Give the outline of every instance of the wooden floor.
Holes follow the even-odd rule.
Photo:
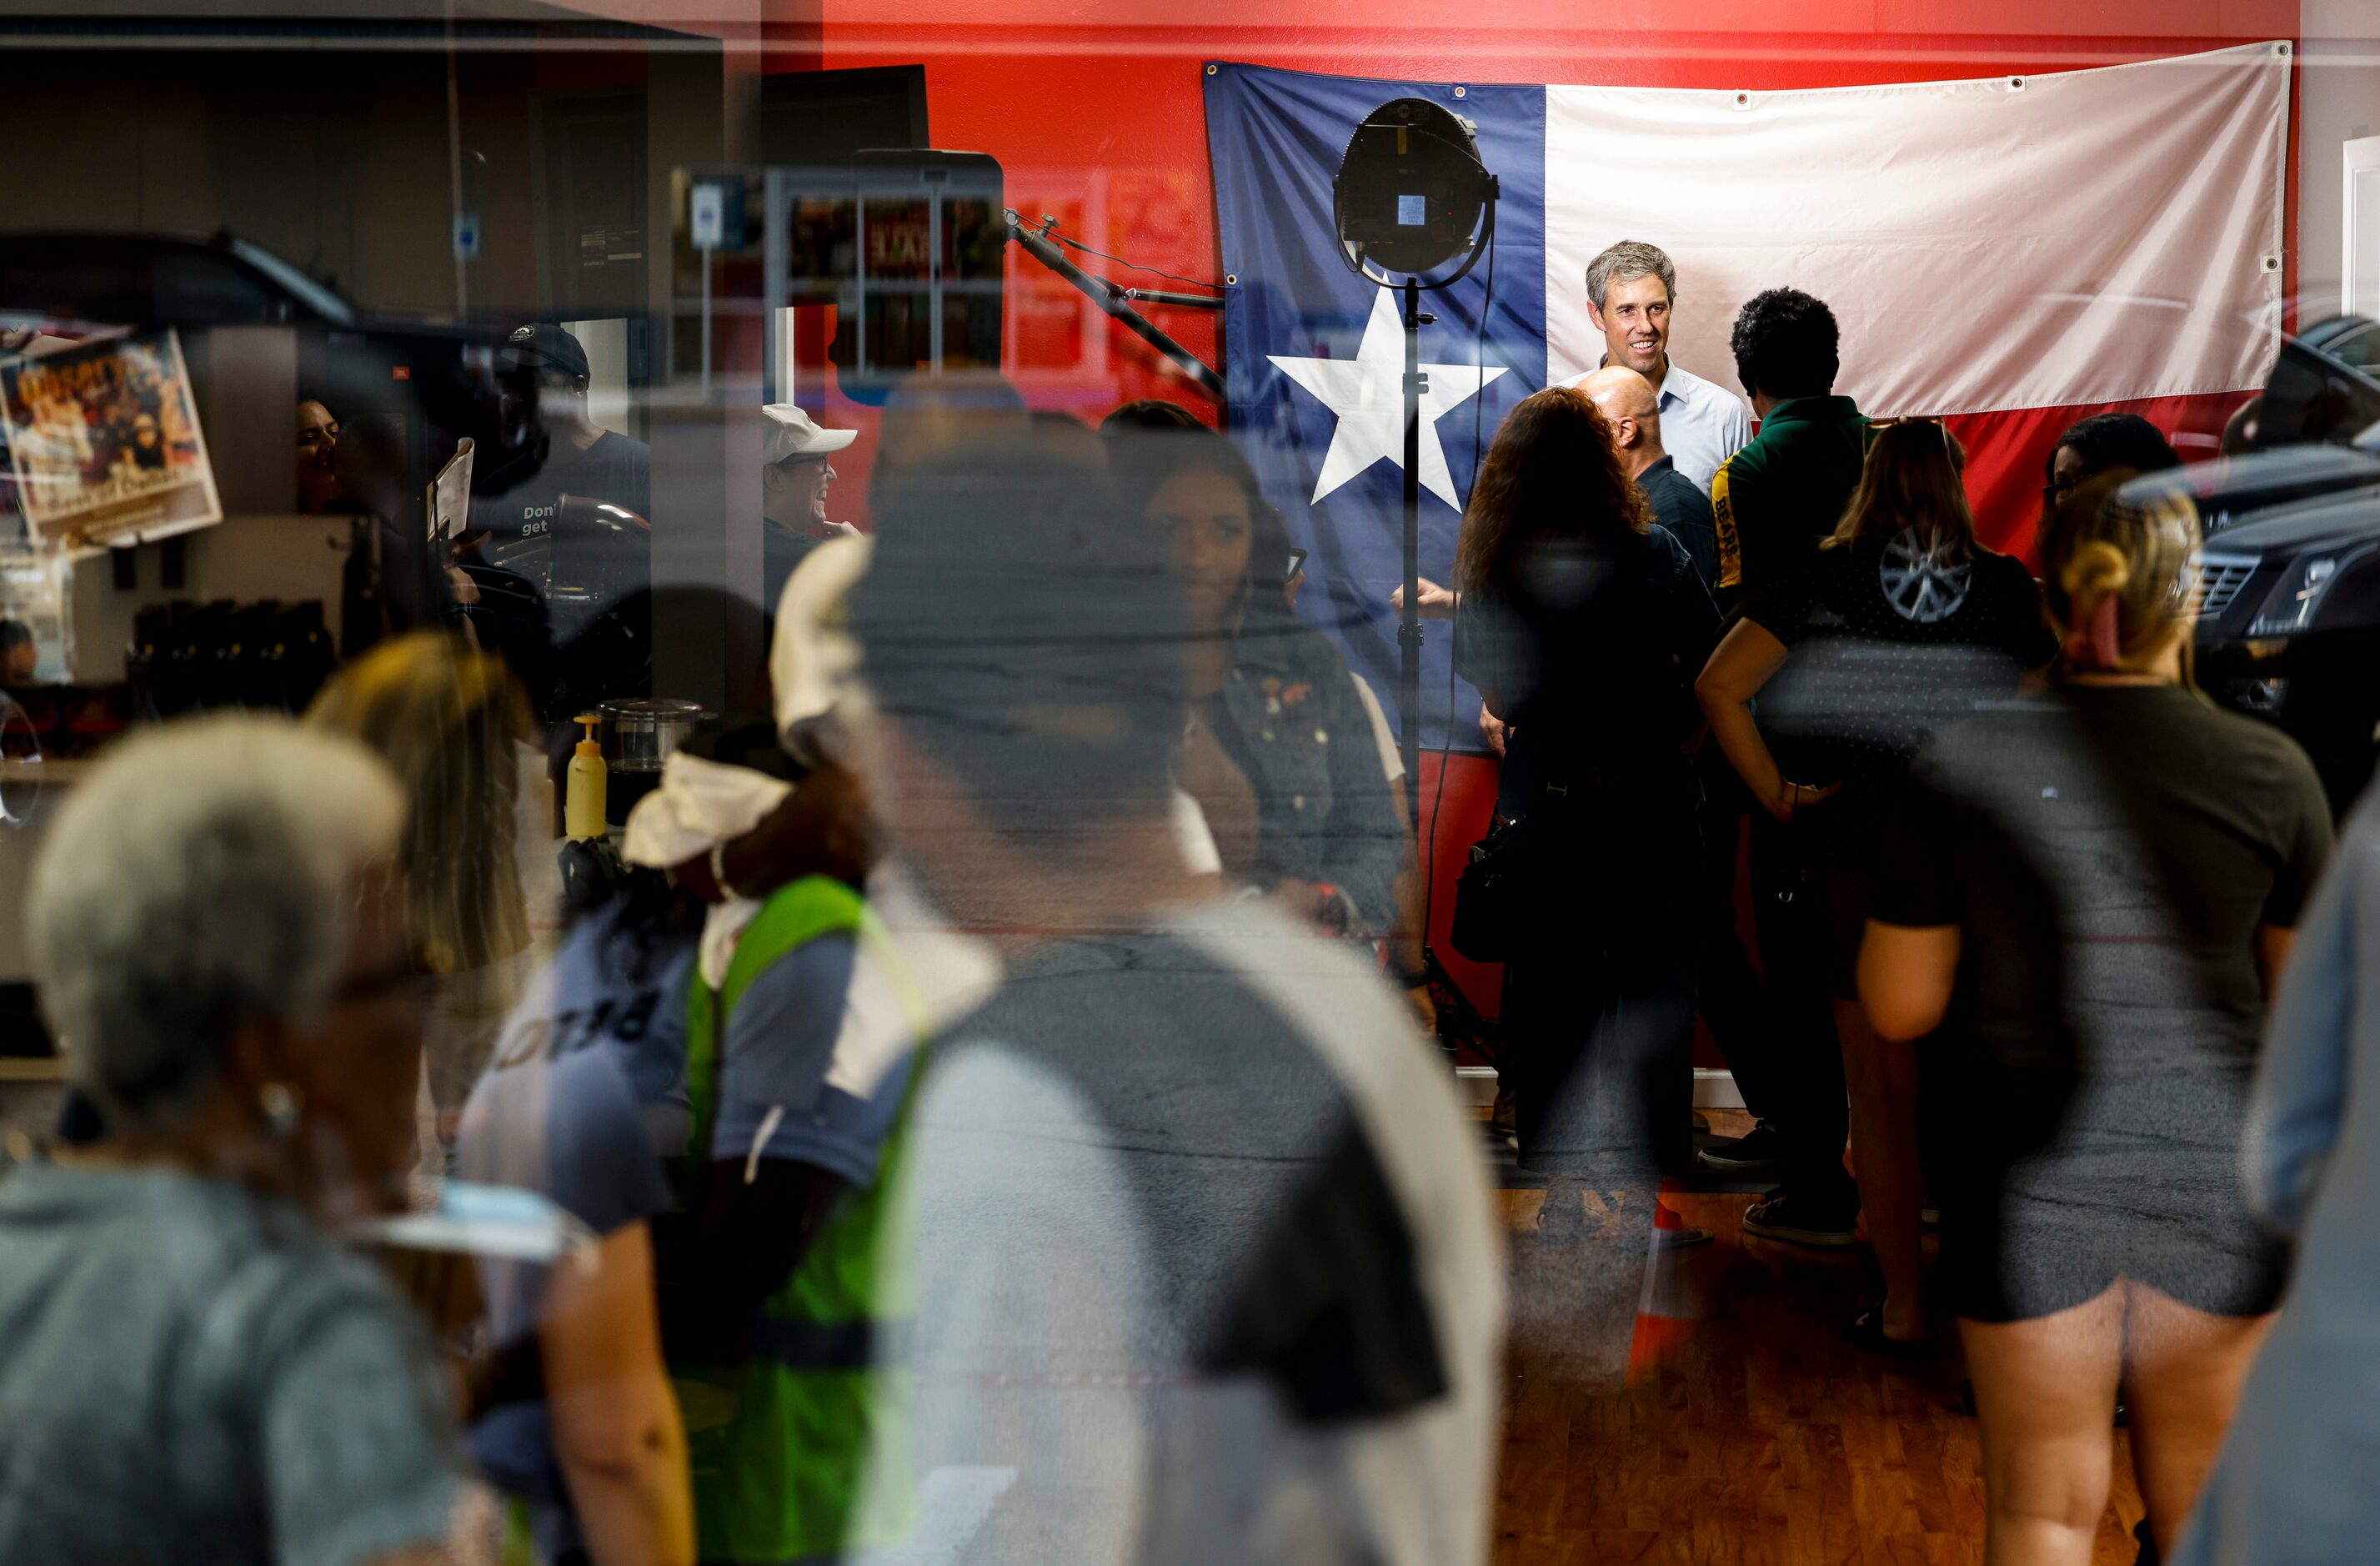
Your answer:
[[[1539,1230],[1542,1190],[1502,1193],[1510,1231],[1515,1313],[1497,1511],[1496,1566],[1612,1566],[1624,1562],[1764,1566],[1961,1566],[1982,1560],[1983,1495],[1975,1425],[1960,1407],[1961,1369],[1954,1345],[1934,1364],[1904,1369],[1842,1343],[1842,1317],[1876,1298],[1866,1251],[1825,1253],[1744,1236],[1739,1221],[1752,1193],[1672,1195],[1686,1223],[1715,1230],[1715,1244],[1667,1254],[1652,1286],[1604,1287],[1609,1308],[1634,1320],[1633,1352],[1592,1327],[1593,1303],[1572,1314],[1566,1304],[1597,1290],[1564,1262],[1592,1246]],[[2117,1430],[2117,1486],[2094,1561],[2129,1566],[2137,1552],[2130,1530],[2143,1511]],[[1589,1228],[1603,1217],[1600,1197],[1583,1196]],[[1746,1128],[1714,1114],[1714,1131],[1728,1134]]]

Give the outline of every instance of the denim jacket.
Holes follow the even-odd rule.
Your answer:
[[[1268,881],[1290,877],[1331,885],[1345,893],[1366,930],[1384,934],[1395,922],[1394,881],[1402,862],[1403,841],[1395,813],[1393,787],[1386,777],[1368,718],[1340,653],[1323,634],[1289,617],[1269,615],[1245,624],[1234,642],[1233,661],[1220,697],[1223,716],[1217,737],[1245,775],[1257,797],[1258,816],[1257,873]]]

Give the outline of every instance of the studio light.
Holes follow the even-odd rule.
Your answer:
[[[1499,183],[1480,161],[1475,125],[1436,102],[1408,96],[1372,110],[1354,129],[1333,184],[1333,217],[1342,259],[1369,283],[1399,292],[1403,330],[1402,606],[1400,617],[1400,742],[1410,821],[1420,823],[1418,747],[1422,628],[1418,616],[1420,397],[1427,388],[1419,360],[1419,327],[1436,319],[1420,309],[1421,291],[1448,289],[1463,279],[1493,243]],[[1422,275],[1458,258],[1462,261],[1450,275],[1434,278]],[[1484,344],[1486,306],[1480,318]]]
[[[1366,261],[1387,272],[1416,276],[1456,258],[1475,259],[1476,239],[1495,193],[1495,181],[1480,162],[1474,126],[1439,104],[1419,97],[1391,101],[1372,112],[1354,130],[1333,184],[1334,215],[1341,244],[1360,270]]]

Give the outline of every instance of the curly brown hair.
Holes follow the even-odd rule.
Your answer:
[[[1653,520],[1648,507],[1624,469],[1609,423],[1588,396],[1573,386],[1541,390],[1518,404],[1501,422],[1475,482],[1457,545],[1456,585],[1461,590],[1487,589],[1508,593],[1521,574],[1523,558],[1533,546],[1548,541],[1611,539],[1624,532],[1645,534]]]

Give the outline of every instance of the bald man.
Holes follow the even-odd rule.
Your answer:
[[[1649,379],[1633,369],[1610,364],[1576,382],[1612,424],[1628,473],[1649,502],[1657,521],[1672,532],[1685,548],[1706,588],[1714,581],[1718,562],[1713,508],[1706,494],[1676,468],[1662,444],[1658,393]]]
[[[1650,504],[1656,521],[1670,530],[1683,546],[1706,590],[1712,586],[1718,562],[1713,508],[1705,493],[1677,469],[1661,443],[1658,392],[1646,376],[1624,366],[1609,365],[1570,383],[1586,394],[1613,425],[1625,470]],[[1451,618],[1458,595],[1453,590],[1426,578],[1418,581],[1417,617],[1424,619]],[[1492,753],[1503,755],[1507,728],[1482,703],[1478,725]],[[1403,589],[1401,585],[1390,593],[1390,607],[1401,610]]]

